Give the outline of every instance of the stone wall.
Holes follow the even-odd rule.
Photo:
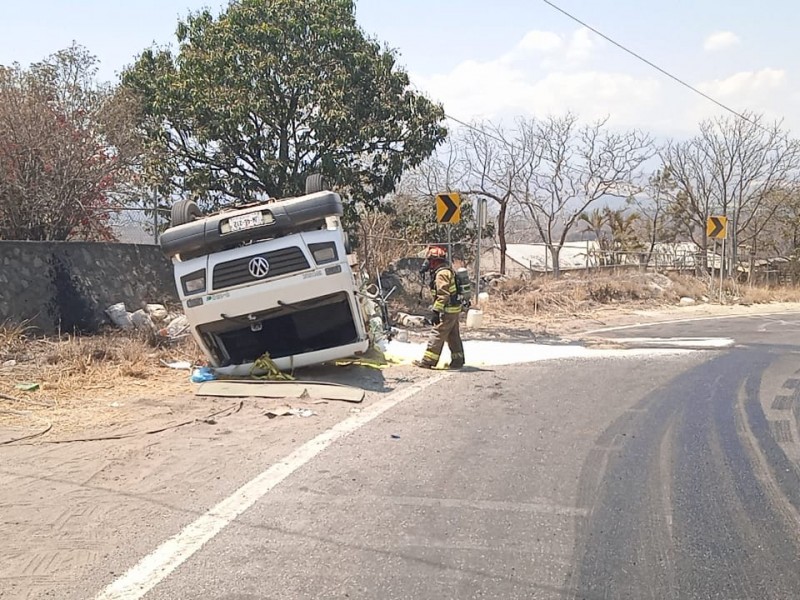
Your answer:
[[[27,322],[43,333],[81,331],[89,334],[108,321],[104,311],[106,307],[117,302],[124,302],[129,310],[135,310],[150,302],[163,303],[177,300],[170,262],[162,255],[158,246],[109,243],[0,241],[0,323],[8,321],[16,323]]]

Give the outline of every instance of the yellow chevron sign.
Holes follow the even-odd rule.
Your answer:
[[[459,193],[443,193],[436,196],[436,219],[438,223],[443,223],[456,224],[460,222],[461,214],[461,201]]]
[[[706,230],[708,238],[717,239],[727,239],[727,217],[723,216],[710,216],[707,221],[707,226]]]

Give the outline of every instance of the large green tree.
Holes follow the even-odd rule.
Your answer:
[[[167,192],[199,195],[211,207],[256,196],[285,197],[303,192],[305,177],[314,171],[323,174],[354,201],[371,204],[393,190],[403,171],[422,162],[446,136],[443,108],[409,89],[409,77],[396,63],[395,54],[364,34],[355,21],[353,0],[236,0],[217,17],[207,10],[190,15],[177,26],[178,54],[155,48],[147,49],[123,75],[123,83],[139,95],[145,110],[144,126],[160,158],[150,168]]]

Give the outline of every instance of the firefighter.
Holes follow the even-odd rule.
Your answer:
[[[457,287],[455,273],[450,265],[446,262],[447,254],[445,248],[438,246],[430,246],[426,252],[426,261],[423,265],[423,273],[427,270],[431,275],[431,286],[434,299],[433,306],[433,329],[423,358],[413,362],[416,366],[429,369],[437,366],[444,344],[447,343],[451,353],[450,369],[459,369],[464,366],[465,356],[459,328],[459,317],[462,310],[462,306]]]

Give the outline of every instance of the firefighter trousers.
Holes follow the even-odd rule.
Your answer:
[[[451,354],[451,365],[459,366],[463,366],[465,358],[463,344],[460,334],[459,319],[460,313],[442,313],[440,322],[434,326],[423,358],[423,363],[429,366],[437,366],[444,344],[447,343]]]

